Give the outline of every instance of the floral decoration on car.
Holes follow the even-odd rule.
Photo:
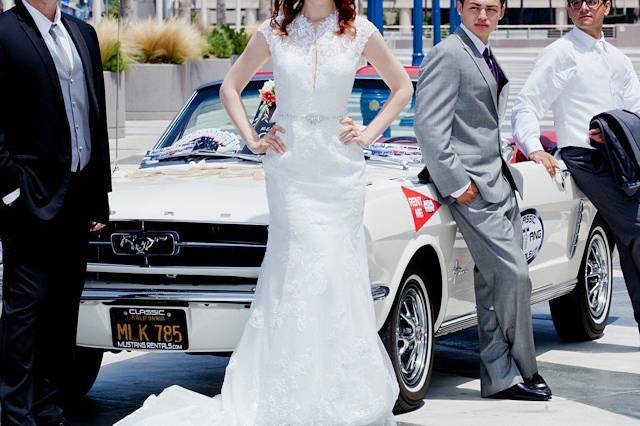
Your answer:
[[[264,83],[262,87],[259,91],[259,98],[263,101],[266,108],[270,108],[276,104],[276,93],[275,84],[273,80],[269,80]]]
[[[274,80],[267,80],[263,85],[261,89],[258,90],[259,94],[260,104],[253,119],[252,124],[259,136],[264,136],[274,124],[270,121],[276,108],[276,90]]]

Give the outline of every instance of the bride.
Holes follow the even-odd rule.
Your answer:
[[[269,425],[394,425],[392,411],[399,391],[392,364],[378,336],[368,274],[363,217],[365,190],[365,161],[361,149],[375,140],[401,112],[413,94],[410,80],[372,23],[356,15],[354,0],[275,0],[273,18],[264,22],[227,75],[221,89],[222,103],[251,151],[265,153],[264,166],[270,215],[268,244],[248,322],[238,346],[227,367],[221,395],[212,398],[175,386],[147,399],[143,406],[116,426],[135,425],[218,425],[222,426]],[[373,64],[391,90],[390,98],[369,126],[363,129],[347,117],[347,107],[361,55]],[[272,58],[278,106],[272,120],[278,123],[261,139],[252,128],[239,94],[268,58]]]

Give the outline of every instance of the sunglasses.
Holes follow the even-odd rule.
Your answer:
[[[575,10],[577,10],[581,9],[583,3],[585,3],[589,9],[593,10],[598,8],[601,3],[603,3],[603,0],[569,0],[568,3],[569,7]]]

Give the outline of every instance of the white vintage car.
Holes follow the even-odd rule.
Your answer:
[[[91,241],[89,276],[81,302],[78,335],[77,380],[71,385],[77,396],[88,392],[96,378],[103,351],[131,350],[227,354],[234,350],[247,319],[267,241],[269,217],[261,158],[238,150],[237,139],[219,100],[220,81],[199,88],[138,168],[124,169],[114,179],[111,223]],[[433,366],[435,337],[476,325],[473,283],[473,261],[446,205],[442,205],[433,186],[419,180],[420,154],[413,136],[412,110],[409,106],[383,139],[367,152],[368,184],[365,219],[372,297],[375,301],[378,329],[393,363],[401,390],[396,411],[407,411],[421,402],[428,388]],[[560,335],[570,340],[600,338],[607,322],[612,294],[612,237],[605,223],[564,170],[552,180],[543,168],[527,161],[512,164],[524,181],[524,198],[519,200],[522,212],[525,251],[533,284],[532,303],[550,300],[554,324]],[[357,77],[350,105],[351,116],[357,121],[370,118],[383,102],[386,88],[379,77],[362,72]],[[258,91],[270,75],[259,75],[250,84],[242,96],[250,111],[259,106]]]

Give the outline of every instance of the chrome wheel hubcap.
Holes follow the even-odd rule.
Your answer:
[[[425,369],[428,365],[432,341],[431,336],[431,320],[430,313],[426,309],[426,303],[423,293],[413,284],[409,284],[409,288],[403,294],[399,304],[396,333],[398,348],[397,354],[404,382],[410,387],[414,386],[422,380]]]
[[[594,234],[590,244],[585,267],[585,283],[587,300],[591,316],[597,323],[606,314],[609,303],[610,287],[610,267],[608,246],[601,234]]]

